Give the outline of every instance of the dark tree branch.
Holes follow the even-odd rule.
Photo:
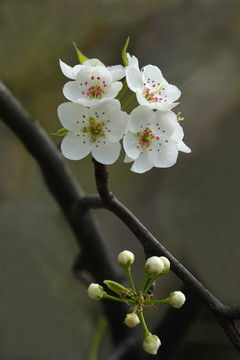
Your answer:
[[[91,210],[79,208],[79,203],[83,197],[83,192],[78,186],[63,161],[61,154],[41,127],[38,122],[32,119],[21,105],[13,96],[5,86],[0,81],[0,117],[7,126],[15,133],[38,163],[42,171],[46,183],[51,193],[55,197],[64,213],[71,228],[75,235],[77,243],[81,251],[81,256],[86,270],[90,272],[97,282],[101,284],[110,275],[116,281],[120,281],[121,277],[120,273],[111,256],[109,250],[104,242],[102,234]],[[111,328],[115,344],[119,343],[128,336],[129,330],[123,323],[127,309],[124,304],[102,301]]]

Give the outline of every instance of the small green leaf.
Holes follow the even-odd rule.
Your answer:
[[[82,64],[87,60],[88,60],[90,59],[86,57],[77,47],[75,42],[73,42],[74,47],[77,53],[80,64]]]
[[[108,288],[117,294],[121,296],[127,293],[128,291],[128,289],[122,285],[116,282],[109,280],[105,280],[104,283]]]
[[[63,129],[59,129],[56,133],[51,133],[51,135],[60,136],[64,136],[70,131],[64,128],[61,128]]]
[[[123,63],[125,66],[128,66],[128,61],[126,56],[127,48],[129,43],[130,37],[128,37],[122,51],[122,55]]]

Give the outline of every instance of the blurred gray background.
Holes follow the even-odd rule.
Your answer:
[[[151,64],[159,66],[167,80],[182,90],[181,103],[176,110],[181,111],[185,119],[181,124],[184,128],[186,144],[192,148],[192,154],[179,154],[178,164],[169,169],[154,169],[140,176],[129,171],[130,166],[120,160],[109,168],[112,190],[139,218],[165,246],[221,300],[227,303],[240,303],[240,238],[240,191],[239,140],[240,126],[239,111],[240,69],[240,0],[85,0],[0,0],[0,77],[27,109],[41,124],[48,133],[54,132],[61,127],[56,111],[59,104],[65,101],[61,90],[67,80],[61,73],[58,62],[59,58],[71,66],[77,64],[77,57],[72,44],[74,40],[86,56],[99,58],[106,64],[117,64],[121,62],[121,50],[129,34],[130,38],[129,52],[138,57],[141,66]],[[0,121],[0,360],[73,360],[86,359],[92,336],[101,309],[100,305],[88,300],[84,286],[72,276],[71,267],[78,252],[73,236],[61,212],[44,185],[39,168],[17,138]],[[239,359],[217,323],[199,320],[190,331],[183,346],[192,351],[191,356],[182,355],[181,359]],[[97,213],[113,256],[125,249],[133,250],[137,258],[133,271],[139,286],[144,273],[144,255],[141,247],[132,234],[111,214],[102,210]],[[79,162],[65,160],[87,193],[96,193],[92,164],[90,156]],[[172,273],[158,282],[158,295],[164,297],[171,291],[178,289],[181,283]],[[151,309],[147,315],[150,330],[166,309],[163,305],[159,310]],[[54,142],[59,145],[61,140],[53,137]],[[106,352],[105,344],[100,351]]]

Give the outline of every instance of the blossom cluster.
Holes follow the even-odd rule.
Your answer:
[[[90,284],[87,291],[90,298],[95,301],[99,301],[106,298],[112,300],[125,303],[129,305],[132,311],[126,315],[124,322],[125,325],[132,328],[141,323],[145,334],[142,346],[145,351],[153,355],[157,354],[158,349],[161,344],[161,342],[157,335],[152,335],[148,329],[142,313],[147,309],[145,308],[162,303],[166,303],[177,309],[181,308],[185,302],[186,299],[184,294],[180,291],[171,292],[167,298],[159,300],[151,300],[154,295],[152,291],[150,291],[153,282],[161,276],[167,274],[170,269],[170,262],[166,257],[162,256],[161,257],[155,256],[148,258],[145,264],[146,275],[140,291],[136,291],[131,274],[131,266],[135,259],[134,253],[124,249],[118,256],[118,263],[123,267],[127,274],[132,288],[127,288],[116,282],[109,280],[105,280],[104,283],[108,289],[115,293],[118,297],[113,296],[108,294],[101,285],[94,283]]]
[[[88,59],[77,49],[80,64],[71,67],[60,60],[60,66],[63,73],[70,80],[63,86],[63,94],[69,101],[62,104],[58,107],[58,116],[63,127],[55,135],[64,136],[61,146],[62,153],[67,158],[73,160],[79,160],[91,153],[96,160],[103,164],[112,164],[118,159],[121,149],[121,142],[123,138],[123,147],[126,154],[124,162],[133,162],[131,170],[137,173],[143,173],[154,167],[170,167],[176,163],[178,151],[187,152],[191,151],[183,142],[183,130],[179,123],[180,117],[172,110],[178,103],[181,92],[176,86],[170,84],[166,81],[158,67],[151,65],[144,66],[140,71],[138,59],[126,52],[128,40],[122,52],[124,65],[106,66],[98,59]],[[119,103],[128,88],[133,94],[123,104]],[[136,98],[137,104],[125,112],[130,102]]]

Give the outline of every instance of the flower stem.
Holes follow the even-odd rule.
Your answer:
[[[124,110],[127,106],[136,96],[136,95],[134,92],[126,101],[122,106],[121,110]]]
[[[150,278],[148,274],[146,273],[144,281],[142,285],[141,292],[142,290],[142,294],[143,293],[147,282],[149,278]]]
[[[107,325],[107,321],[106,317],[102,316],[100,316],[97,323],[96,328],[94,332],[89,351],[88,356],[88,360],[96,360],[98,357],[98,351],[100,342],[105,330]]]
[[[105,294],[104,299],[109,299],[114,301],[123,302],[121,303],[126,303],[126,301],[122,299],[118,298],[114,296],[108,295],[106,292],[106,296]]]
[[[143,294],[144,295],[145,295],[151,286],[154,281],[156,280],[158,276],[153,276],[150,280],[146,288],[144,289]]]
[[[139,314],[140,320],[142,324],[145,334],[146,337],[149,333],[150,333],[148,329],[144,319],[144,318],[142,310]]]
[[[129,267],[125,269],[127,273],[131,286],[135,293],[136,293],[136,291],[132,278],[130,269],[130,265]]]
[[[124,94],[127,88],[127,84],[126,80],[124,80],[122,89],[120,91],[118,94],[115,98],[118,100],[120,100]]]
[[[159,300],[149,301],[145,303],[150,304],[164,303],[168,303],[169,299],[170,298],[166,298],[166,299]]]

